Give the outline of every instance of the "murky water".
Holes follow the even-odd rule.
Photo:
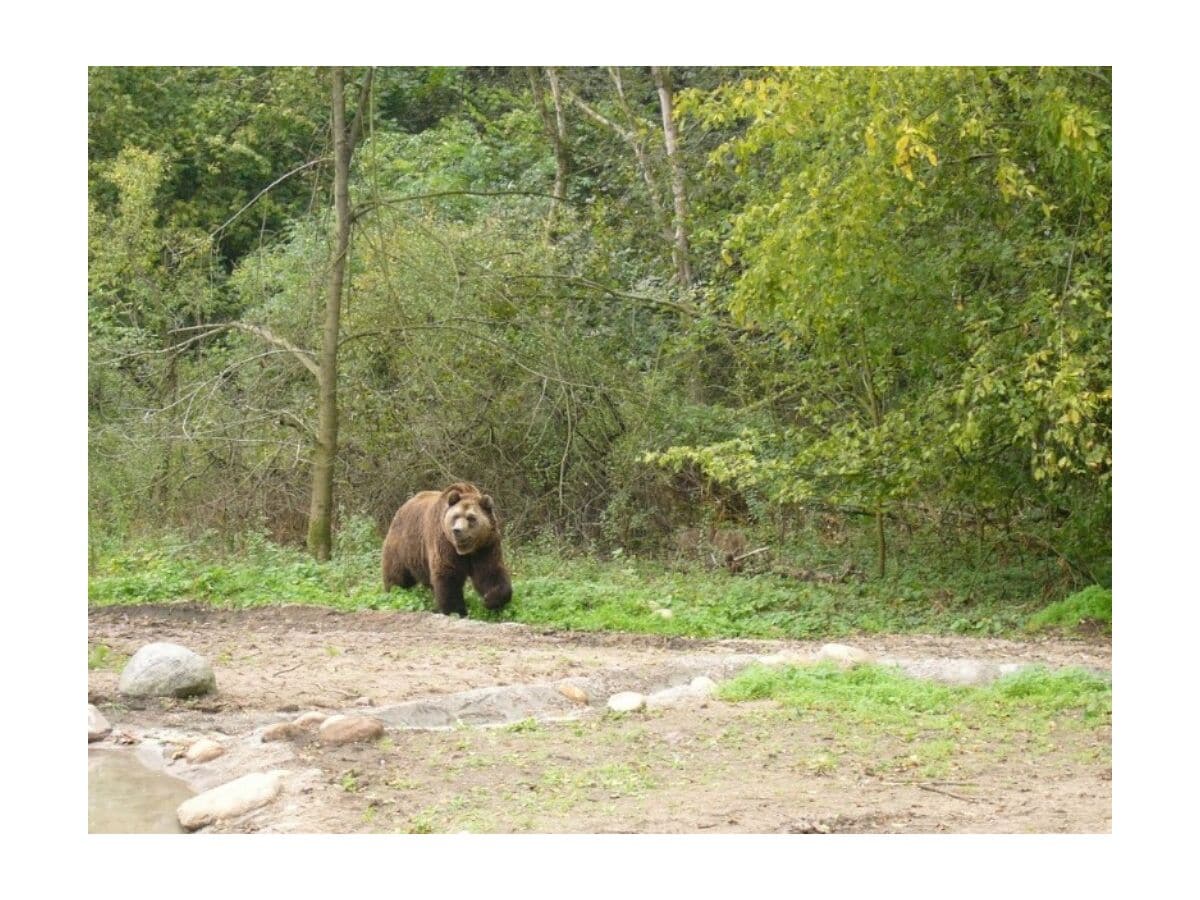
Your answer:
[[[134,752],[88,749],[88,833],[184,833],[176,816],[176,809],[180,803],[194,795],[193,791],[180,780],[152,770],[138,760]]]

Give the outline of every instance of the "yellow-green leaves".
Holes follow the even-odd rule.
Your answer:
[[[940,116],[935,112],[919,124],[912,124],[907,118],[903,119],[897,129],[898,135],[895,141],[895,151],[892,164],[907,180],[914,180],[914,165],[923,159],[931,166],[937,166],[938,162],[937,155],[929,141],[930,130]]]

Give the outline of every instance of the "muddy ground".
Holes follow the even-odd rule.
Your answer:
[[[234,610],[175,604],[90,610],[89,647],[104,644],[115,654],[111,667],[89,670],[89,697],[115,727],[104,748],[141,754],[199,791],[254,770],[285,769],[290,773],[282,797],[263,809],[205,830],[241,832],[458,832],[1109,832],[1111,828],[1111,732],[1065,727],[1051,735],[1015,733],[943,742],[857,732],[819,717],[795,715],[770,702],[732,704],[708,697],[620,716],[603,712],[607,691],[653,691],[704,673],[720,680],[758,654],[815,653],[821,642],[715,641],[624,634],[560,632],[417,613],[345,612],[299,606]],[[307,735],[267,745],[260,741],[262,728],[309,710],[380,715],[424,699],[445,705],[470,689],[562,683],[564,679],[589,686],[589,704],[562,699],[527,719],[512,713],[487,727],[461,725],[439,729],[389,727],[384,740],[325,748]],[[880,658],[1028,663],[1112,670],[1108,639],[1014,641],[957,637],[883,636],[848,641]],[[153,640],[183,644],[209,659],[217,675],[218,694],[193,700],[129,701],[116,692],[122,659]],[[216,738],[230,750],[211,764],[190,765],[175,753],[199,737]]]

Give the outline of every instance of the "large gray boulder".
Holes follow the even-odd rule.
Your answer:
[[[118,688],[123,695],[140,697],[155,696],[185,697],[209,693],[216,689],[215,677],[210,665],[203,657],[180,645],[168,643],[151,643],[139,649],[129,661],[122,672]]]

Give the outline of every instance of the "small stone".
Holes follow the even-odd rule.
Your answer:
[[[208,739],[200,739],[191,744],[184,755],[187,762],[194,764],[201,764],[212,760],[222,755],[225,751],[224,747],[215,741]]]
[[[300,729],[313,730],[317,728],[328,718],[327,714],[316,711],[311,711],[303,714],[293,721],[293,725]]]
[[[187,697],[209,693],[216,689],[215,677],[209,663],[202,657],[190,650],[177,644],[159,642],[146,645],[139,649],[124,667],[119,682],[119,691],[126,696],[145,697],[158,696]]]
[[[256,773],[247,775],[191,798],[180,805],[177,810],[178,820],[185,829],[192,831],[218,821],[238,816],[271,802],[280,793],[286,772],[275,771],[267,773]]]
[[[335,715],[328,718],[320,725],[318,733],[320,741],[326,745],[371,741],[383,736],[384,732],[384,725],[382,721],[372,717]]]
[[[661,608],[654,611],[661,618],[665,620],[669,620],[673,618],[673,610],[666,608]]]
[[[354,701],[354,706],[363,706],[370,707],[374,706],[374,702],[372,698],[363,695]]]
[[[804,655],[793,650],[783,650],[772,654],[757,658],[761,664],[769,666],[786,665],[798,666],[810,664],[813,661],[811,657]]]
[[[112,728],[104,716],[93,705],[88,704],[88,743],[100,740],[112,732]]]
[[[299,730],[293,722],[279,722],[266,727],[263,732],[261,738],[262,742],[270,742],[290,740],[296,736]]]
[[[714,680],[706,676],[697,676],[691,681],[689,686],[692,692],[706,696],[711,696],[715,691],[717,686]]]
[[[617,712],[631,712],[643,708],[646,704],[646,698],[642,693],[631,691],[624,691],[611,696],[607,702],[608,709]]]
[[[832,643],[823,645],[817,657],[823,660],[830,660],[838,662],[840,666],[847,668],[862,664],[871,662],[872,658],[870,654],[858,648],[836,643]]]
[[[568,699],[578,704],[585,705],[589,703],[589,697],[586,691],[574,684],[567,683],[558,685],[559,692]]]

